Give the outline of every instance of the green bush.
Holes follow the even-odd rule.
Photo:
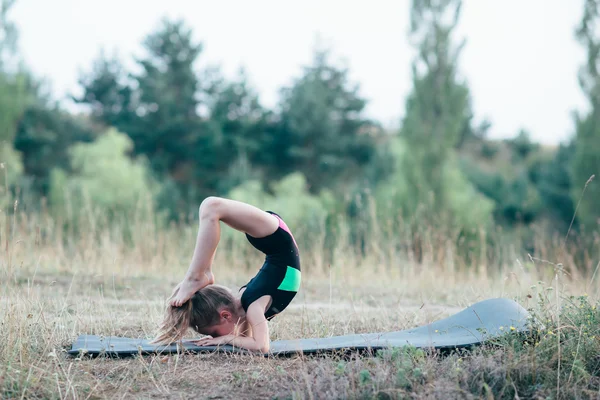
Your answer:
[[[146,206],[145,202],[152,203],[152,198],[158,192],[159,186],[150,178],[149,167],[143,158],[131,159],[128,155],[133,145],[129,137],[111,128],[94,142],[76,144],[69,151],[70,163],[74,172],[72,176],[68,176],[64,171],[58,169],[52,170],[50,182],[50,198],[51,204],[55,210],[63,209],[69,203],[76,209],[87,208],[98,212],[112,214],[125,214],[130,213],[139,208],[141,201]]]
[[[406,164],[403,160],[410,156],[401,140],[397,139],[392,144],[390,148],[396,159],[396,169],[390,178],[380,184],[375,191],[375,199],[378,210],[390,218],[396,217],[399,213],[408,220],[420,220],[425,223],[428,215],[444,216],[448,218],[451,226],[463,230],[472,230],[487,226],[491,219],[494,203],[485,196],[480,193],[461,171],[457,157],[450,156],[442,173],[442,182],[441,187],[447,200],[444,204],[445,209],[431,210],[427,202],[420,201],[414,194],[413,185],[419,185],[427,188],[428,182],[424,181],[416,182],[409,182],[406,173],[399,167]],[[436,193],[430,192],[431,197]]]
[[[0,175],[0,182],[5,186],[10,186],[16,183],[23,173],[23,167],[21,154],[15,150],[8,142],[0,142],[0,161],[2,171]]]
[[[311,194],[308,190],[306,179],[301,173],[293,173],[272,184],[270,193],[265,190],[259,181],[248,181],[238,186],[229,192],[227,196],[232,199],[248,203],[265,210],[277,212],[295,232],[297,237],[304,232],[322,232],[327,219],[336,206],[336,201],[331,192],[324,190],[318,195]]]
[[[14,150],[13,147],[6,142],[0,142],[0,209],[4,208],[11,200],[11,196],[10,189],[19,182],[23,174],[23,166],[20,153]]]

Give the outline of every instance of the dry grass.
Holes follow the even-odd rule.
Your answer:
[[[273,359],[236,355],[180,355],[113,360],[109,359],[81,360],[67,357],[63,350],[80,334],[152,336],[162,316],[163,303],[187,268],[195,240],[196,226],[193,222],[163,228],[142,213],[128,221],[107,223],[100,215],[84,210],[75,218],[60,221],[46,213],[28,214],[0,215],[0,396],[4,398],[326,398],[502,398],[551,396],[559,391],[564,397],[595,397],[598,384],[590,366],[581,371],[576,361],[585,353],[583,330],[574,319],[568,323],[579,334],[577,343],[564,342],[562,362],[557,360],[559,342],[546,333],[540,343],[546,358],[535,361],[536,353],[510,342],[500,350],[483,348],[468,356],[443,356],[404,351],[347,359],[337,357]],[[460,259],[452,239],[429,231],[422,247],[422,262],[414,261],[409,234],[401,230],[401,223],[373,228],[365,257],[343,239],[344,225],[334,246],[326,249],[315,244],[302,248],[304,273],[302,290],[290,308],[271,323],[272,340],[411,328],[450,315],[476,301],[492,297],[511,297],[561,327],[558,311],[572,294],[597,298],[597,280],[591,281],[595,266],[593,256],[584,257],[576,270],[571,251],[559,253],[560,240],[539,243],[540,254],[531,259],[518,243],[508,243],[493,249],[480,246],[476,258]],[[260,267],[262,257],[246,243],[225,236],[214,267],[218,282],[236,288],[246,282]],[[543,259],[561,261],[568,267],[565,272]],[[552,373],[558,377],[556,382],[540,378]],[[555,374],[557,361],[564,371]],[[576,348],[579,355],[565,354]]]

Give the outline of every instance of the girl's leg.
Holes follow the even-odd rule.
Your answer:
[[[195,292],[208,285],[214,283],[214,276],[211,269],[220,237],[220,220],[233,228],[257,238],[268,236],[277,230],[279,223],[276,217],[253,206],[237,201],[214,197],[209,197],[200,205],[199,218],[199,227],[196,244],[190,266],[183,280],[176,289],[170,301],[171,306],[179,307],[193,296]]]

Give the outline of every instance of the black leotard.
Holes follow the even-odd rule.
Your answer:
[[[301,280],[299,251],[292,233],[280,216],[274,212],[266,211],[279,219],[279,228],[272,234],[262,238],[255,238],[246,234],[248,241],[257,249],[266,255],[265,262],[255,277],[250,280],[247,284],[241,298],[242,307],[246,312],[251,303],[268,294],[273,298],[271,304],[265,313],[265,318],[270,319],[285,309],[295,296],[299,289]]]

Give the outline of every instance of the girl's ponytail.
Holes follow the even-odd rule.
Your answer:
[[[191,318],[193,309],[192,300],[185,302],[181,307],[174,307],[169,305],[164,319],[159,329],[159,335],[149,343],[160,345],[167,345],[179,341],[185,334],[190,326]]]

